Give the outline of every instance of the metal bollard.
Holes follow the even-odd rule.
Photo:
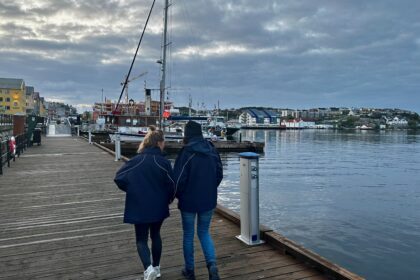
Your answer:
[[[248,245],[258,245],[264,243],[264,241],[260,240],[259,219],[259,168],[258,163],[259,155],[251,152],[239,153],[240,159],[240,214],[241,234],[237,238]]]
[[[80,129],[79,125],[76,126],[77,130],[77,136],[80,137]]]
[[[121,158],[121,146],[120,135],[119,133],[115,133],[115,161],[119,161]]]
[[[90,129],[88,132],[89,145],[90,144],[92,144],[92,134]]]

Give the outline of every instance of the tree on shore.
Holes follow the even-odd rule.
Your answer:
[[[359,120],[359,118],[355,116],[349,116],[339,122],[339,127],[344,128],[355,128],[356,124]]]

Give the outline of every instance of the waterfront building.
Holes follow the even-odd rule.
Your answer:
[[[34,114],[34,93],[35,95],[34,87],[30,86],[26,86],[26,96],[25,94],[26,102],[26,113],[27,115]]]
[[[292,115],[295,110],[288,109],[285,109],[281,110],[281,116],[282,118],[286,118],[290,116],[292,116]]]
[[[290,120],[283,120],[280,125],[282,127],[288,129],[297,129],[312,128],[316,128],[315,122],[311,121],[305,121],[301,119],[294,119]]]
[[[328,112],[328,109],[326,108],[318,108],[318,113],[320,118],[322,118],[326,116],[327,116]]]
[[[246,125],[250,125],[265,124],[265,125],[272,124],[279,124],[280,122],[280,114],[271,110],[265,109],[260,109],[262,110],[250,108],[242,112],[239,117],[239,123]]]
[[[266,117],[264,119],[264,123],[267,124],[280,124],[280,115],[279,113],[272,110],[265,109],[261,110],[266,114]]]
[[[46,102],[44,98],[45,97],[40,97],[39,92],[35,92],[34,95],[34,114],[37,116],[46,117],[48,114],[45,104]]]
[[[67,117],[71,115],[75,115],[77,113],[75,108],[70,105],[67,105],[63,103],[59,102],[48,102],[44,101],[43,103],[45,107],[46,111],[46,115],[47,115],[51,118],[56,118]]]
[[[330,116],[335,117],[333,116],[338,116],[342,115],[342,113],[340,109],[341,108],[334,107],[330,107],[328,114]]]
[[[26,90],[25,83],[23,79],[4,78],[0,78],[0,113],[8,114],[13,115],[26,115]]]

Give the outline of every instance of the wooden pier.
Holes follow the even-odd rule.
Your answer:
[[[115,162],[108,152],[88,143],[84,139],[72,137],[66,138],[44,138],[42,145],[29,148],[10,168],[6,168],[0,180],[0,279],[116,279],[121,280],[140,279],[142,268],[136,251],[133,226],[122,223],[124,195],[113,183],[113,176],[123,162]],[[341,279],[362,279],[362,278],[335,265],[274,232],[261,226],[262,238],[268,242],[264,245],[248,247],[234,237],[239,234],[238,216],[220,206],[212,222],[211,230],[214,238],[221,279],[298,279],[317,280],[334,278]],[[161,263],[162,271],[162,279],[183,279],[180,272],[183,265],[182,248],[182,231],[179,212],[172,203],[170,218],[166,220],[162,228],[163,252]],[[208,279],[207,272],[198,241],[196,239],[196,269],[197,279]]]

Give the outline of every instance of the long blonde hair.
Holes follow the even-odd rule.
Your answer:
[[[165,141],[164,140],[164,135],[162,130],[158,129],[156,129],[156,127],[152,125],[153,126],[149,126],[149,129],[144,139],[140,144],[137,152],[140,153],[144,151],[144,149],[154,147],[159,147],[157,143]]]

